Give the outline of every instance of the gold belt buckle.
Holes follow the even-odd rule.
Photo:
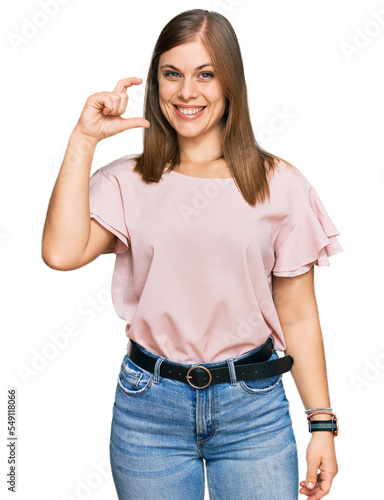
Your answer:
[[[212,378],[211,372],[205,367],[200,365],[196,365],[196,366],[191,367],[188,371],[186,376],[188,384],[192,387],[197,389],[201,389],[205,388],[211,384]],[[193,385],[190,381],[191,378],[192,380],[192,375],[191,377],[190,372],[196,368],[200,368],[206,371],[209,375],[209,380],[207,384],[201,387]]]

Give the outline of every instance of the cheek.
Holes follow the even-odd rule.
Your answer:
[[[216,106],[222,108],[220,107],[225,107],[225,97],[221,90],[217,87],[214,88],[213,87],[207,96],[212,104],[213,103]]]
[[[214,103],[214,110],[215,114],[220,115],[225,111],[225,99],[219,98],[218,97]]]
[[[163,115],[169,120],[173,119],[172,118],[172,111],[170,108],[171,105],[170,104],[166,96],[163,95],[159,93],[159,105]]]
[[[162,103],[166,100],[166,95],[164,87],[161,85],[159,85],[159,102]]]
[[[163,92],[161,88],[159,88],[159,102],[162,103],[164,102],[164,90]]]
[[[159,83],[159,96],[160,100],[167,101],[169,101],[172,96],[173,92],[174,94],[174,89],[170,86],[163,82]]]

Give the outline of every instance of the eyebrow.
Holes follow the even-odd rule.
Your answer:
[[[178,68],[172,65],[167,64],[162,66],[161,65],[160,69],[167,67],[171,68],[177,71],[181,71]],[[214,66],[210,63],[207,63],[195,68],[195,71],[199,70],[207,66]]]

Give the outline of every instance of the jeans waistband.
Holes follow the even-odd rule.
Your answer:
[[[235,357],[228,358],[224,360],[216,362],[208,362],[198,363],[198,364],[202,366],[210,367],[219,366],[223,366],[227,365],[229,361],[235,363],[239,361],[242,361],[251,356],[261,349],[271,340],[273,348],[273,353],[275,352],[274,345],[274,341],[272,337],[268,337],[264,343],[253,349]],[[197,364],[197,363],[185,363],[181,363],[170,358],[156,354],[134,341],[135,340],[130,339],[131,343],[135,344],[136,348],[155,359],[162,358],[167,362],[185,366],[186,367],[190,367]],[[131,345],[129,345],[127,351],[129,356],[131,349]]]

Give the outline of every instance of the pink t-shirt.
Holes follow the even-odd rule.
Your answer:
[[[252,207],[245,201],[232,178],[217,179],[192,177],[173,171],[164,174],[158,183],[145,184],[133,170],[133,154],[118,159],[98,169],[90,178],[90,215],[118,237],[114,252],[116,256],[111,292],[116,314],[126,321],[125,335],[153,352],[181,363],[216,362],[240,355],[262,344],[271,336],[276,350],[285,350],[286,343],[273,301],[272,275],[290,277],[305,273],[315,264],[319,266],[329,265],[328,257],[343,250],[335,236],[340,234],[332,222],[315,190],[299,169],[289,167],[281,160],[270,182],[270,200]]]

